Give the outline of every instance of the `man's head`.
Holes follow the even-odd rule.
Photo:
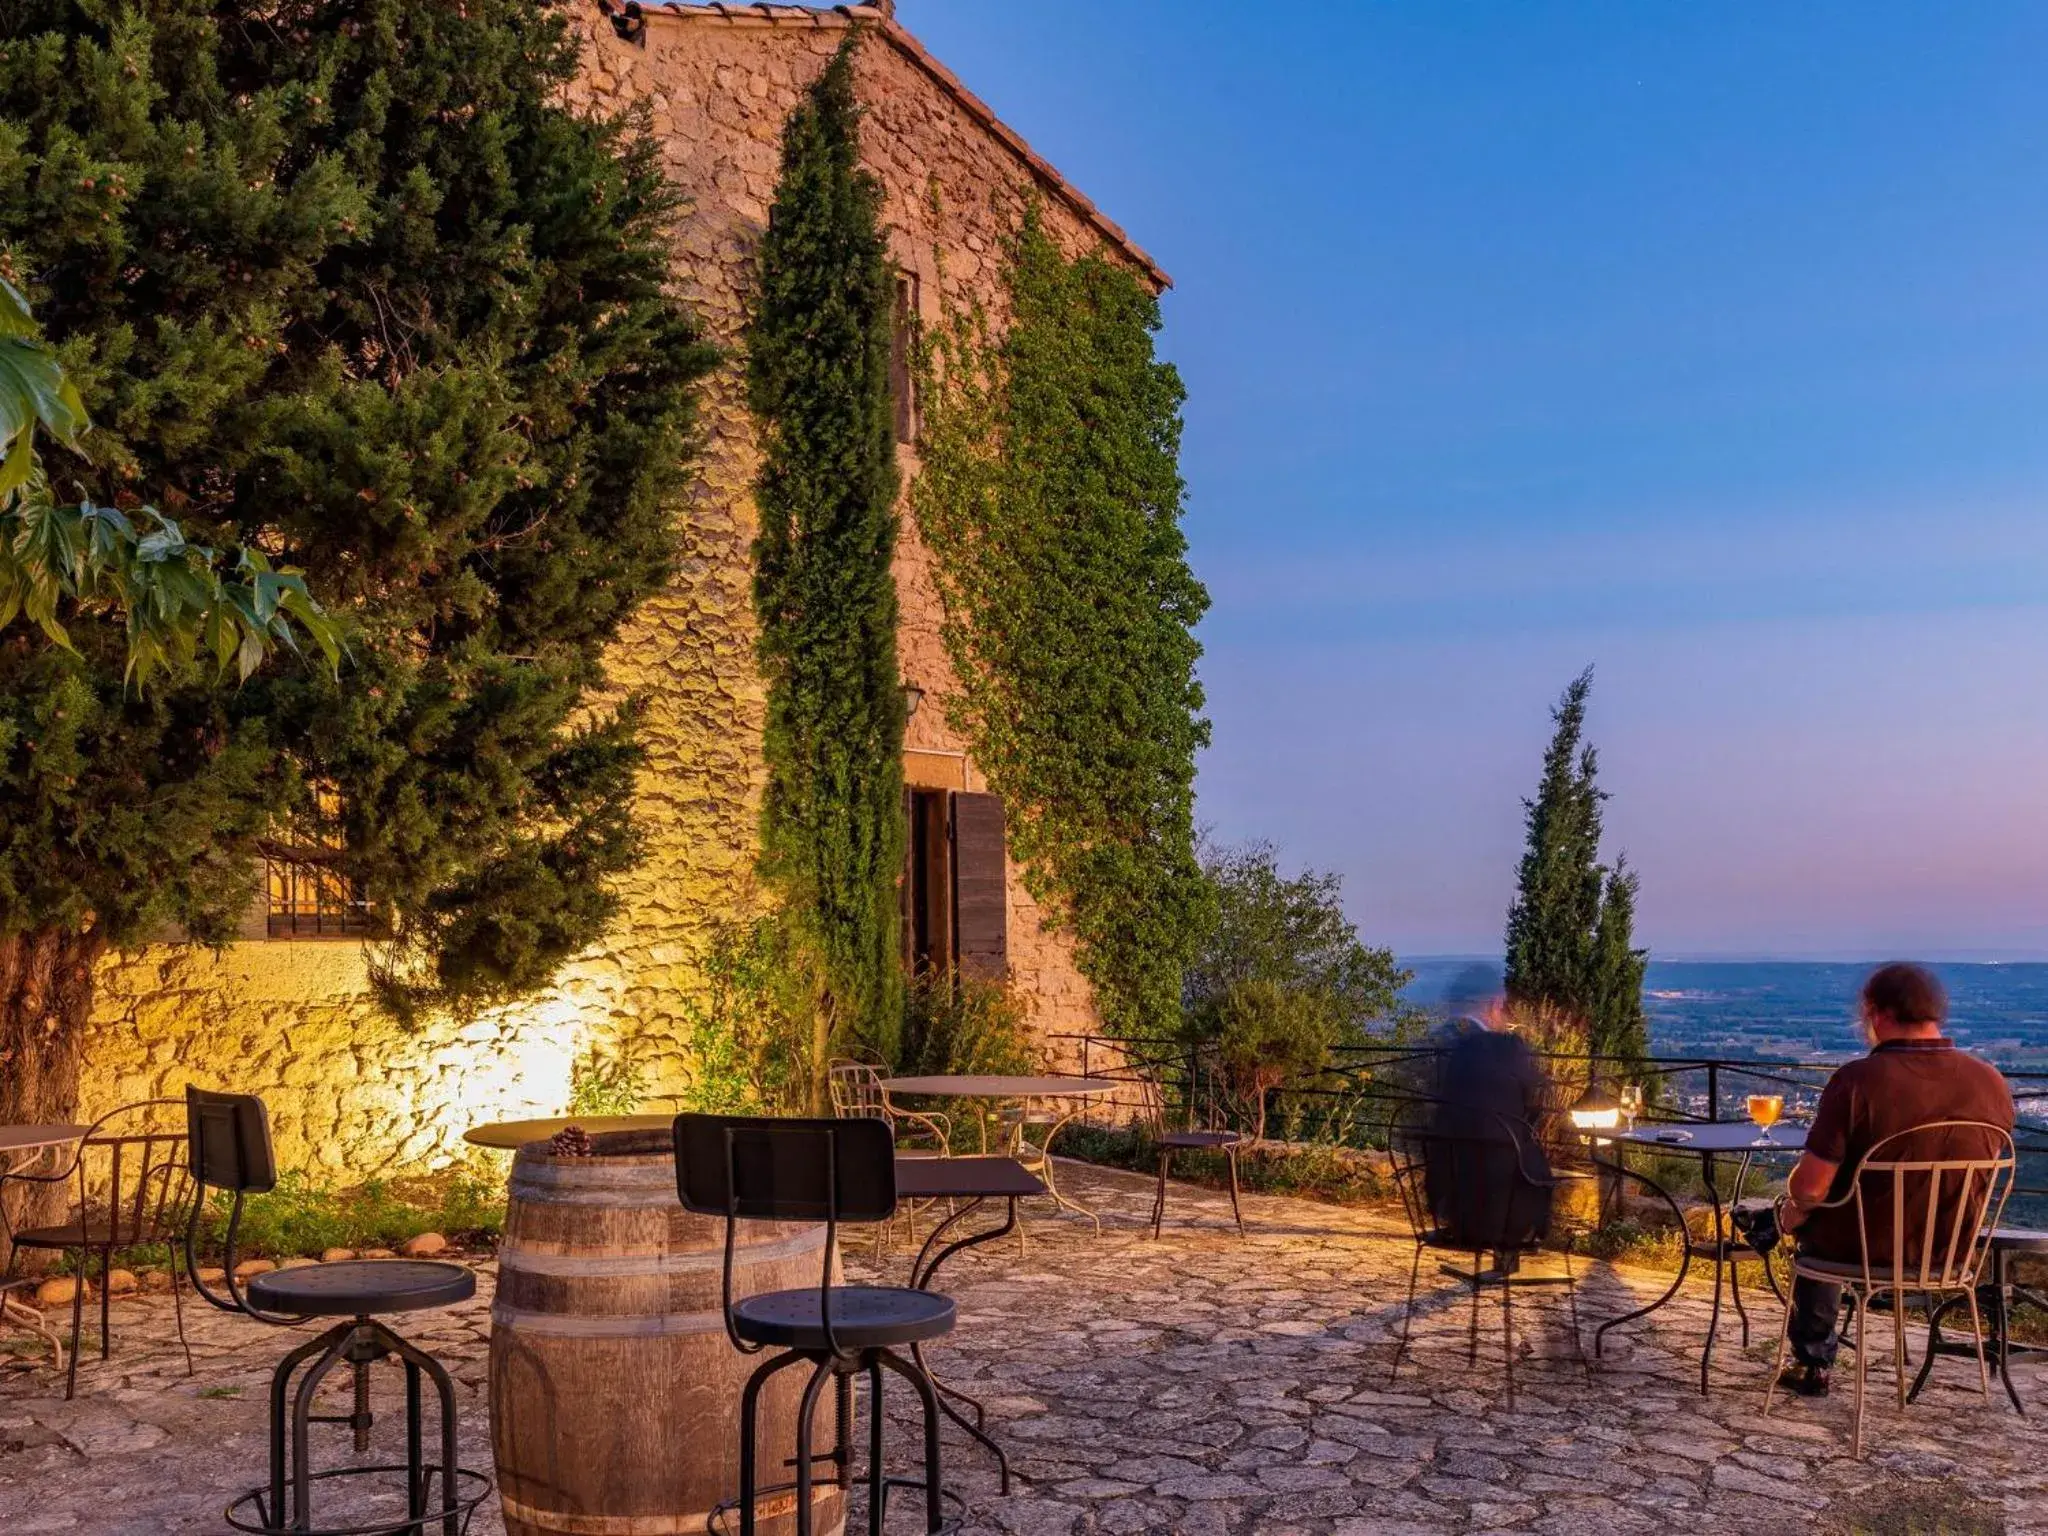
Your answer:
[[[1939,1037],[1947,1017],[1947,997],[1941,982],[1927,966],[1895,961],[1880,967],[1867,978],[1861,993],[1861,1018],[1866,1033],[1874,1045],[1893,1039]]]

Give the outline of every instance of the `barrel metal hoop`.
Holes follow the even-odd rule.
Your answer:
[[[719,1269],[723,1254],[707,1250],[627,1255],[617,1254],[565,1254],[529,1249],[510,1237],[500,1247],[498,1258],[500,1271],[547,1276],[592,1278],[680,1274]],[[748,1246],[741,1251],[748,1262],[774,1262],[813,1253],[823,1244],[822,1228],[772,1243]]]

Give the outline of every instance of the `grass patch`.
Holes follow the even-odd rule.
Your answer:
[[[1393,1199],[1395,1193],[1379,1162],[1369,1154],[1324,1143],[1267,1142],[1243,1148],[1239,1154],[1240,1187],[1247,1192],[1314,1198],[1345,1204],[1379,1204]],[[1156,1176],[1158,1151],[1150,1135],[1140,1129],[1070,1125],[1061,1133],[1057,1149],[1060,1155]],[[1228,1160],[1219,1152],[1182,1150],[1174,1154],[1172,1169],[1174,1178],[1218,1190],[1228,1188]]]
[[[199,1389],[197,1398],[209,1400],[226,1400],[239,1399],[243,1394],[244,1388],[231,1386],[212,1386]]]
[[[474,1246],[494,1243],[503,1226],[505,1206],[502,1184],[496,1177],[463,1170],[424,1178],[371,1182],[349,1189],[324,1188],[296,1173],[283,1175],[274,1191],[246,1199],[238,1232],[238,1248],[244,1255],[271,1258],[316,1256],[328,1248],[393,1248],[422,1233],[437,1232],[457,1243]],[[204,1246],[215,1249],[224,1238],[229,1202],[217,1195],[208,1214]]]

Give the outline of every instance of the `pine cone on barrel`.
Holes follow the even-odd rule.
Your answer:
[[[557,1156],[586,1157],[594,1156],[594,1145],[590,1136],[582,1127],[572,1124],[555,1135],[550,1142],[551,1151]]]

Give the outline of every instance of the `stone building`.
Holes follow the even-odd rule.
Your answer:
[[[573,1059],[585,1048],[630,1046],[657,1094],[687,1086],[692,1071],[690,1000],[701,992],[701,955],[716,922],[751,909],[765,692],[755,666],[749,566],[756,450],[737,349],[778,169],[782,124],[852,27],[867,29],[855,61],[866,164],[881,180],[905,326],[978,301],[1001,321],[1001,242],[1034,197],[1051,234],[1072,253],[1102,249],[1160,289],[1168,279],[1154,262],[878,6],[676,4],[613,20],[589,0],[576,17],[587,47],[573,104],[611,112],[641,104],[688,208],[676,231],[676,281],[728,358],[708,387],[703,473],[678,521],[682,553],[677,581],[642,609],[609,658],[612,680],[649,698],[640,809],[649,857],[621,886],[624,910],[607,940],[565,968],[551,992],[480,1019],[401,1031],[369,1001],[363,946],[347,913],[288,871],[273,871],[271,902],[224,953],[166,944],[107,962],[82,1093],[86,1110],[180,1089],[189,1080],[259,1091],[268,1097],[284,1163],[352,1174],[427,1166],[450,1153],[468,1123],[562,1109]],[[1042,1036],[1090,1027],[1094,1008],[1064,935],[1050,930],[1000,846],[1000,812],[943,708],[952,685],[929,558],[906,514],[896,567],[902,606],[900,660],[911,703],[905,774],[913,793],[913,941],[937,958],[1004,969]],[[897,406],[906,485],[915,472],[913,383],[903,369]]]

